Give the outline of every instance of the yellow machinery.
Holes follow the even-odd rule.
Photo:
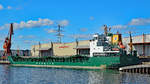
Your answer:
[[[119,44],[117,43],[122,42],[121,34],[113,34],[112,38],[111,42],[112,40],[112,44]]]

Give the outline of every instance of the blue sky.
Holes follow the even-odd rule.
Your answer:
[[[150,26],[150,5],[149,7],[150,1],[148,0],[0,0],[0,37],[1,35],[0,42],[0,49],[2,49],[2,44],[3,46],[4,39],[7,35],[10,23],[13,22],[15,28],[13,38],[12,48],[15,49],[30,49],[31,45],[38,44],[39,40],[42,43],[47,43],[51,41],[56,42],[57,40],[55,31],[57,28],[57,24],[59,24],[63,25],[63,28],[61,28],[65,31],[63,32],[64,36],[62,42],[70,42],[75,41],[75,36],[79,40],[84,40],[89,39],[90,34],[99,33],[103,33],[102,27],[105,23],[106,24],[110,27],[112,27],[112,32],[116,32],[117,31],[122,32],[123,36],[127,36],[129,35],[125,32],[132,31],[134,36],[135,35],[139,35],[143,33],[149,34],[150,32],[149,28]]]

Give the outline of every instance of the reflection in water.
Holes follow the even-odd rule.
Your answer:
[[[0,65],[0,84],[149,84],[150,82],[150,77],[149,75],[141,74],[122,73],[117,72],[119,71],[107,70],[81,70],[69,69],[65,69],[47,68],[37,68],[19,67],[9,67],[9,65]]]
[[[10,69],[9,65],[0,65],[0,84],[10,84]]]
[[[150,75],[146,74],[132,73],[122,73],[121,75],[121,79],[119,80],[123,80],[121,82],[121,84],[150,84]]]
[[[89,80],[88,84],[120,84],[119,76],[119,72],[118,71],[106,70],[103,70],[99,71],[89,71],[88,77],[89,77],[88,81]]]

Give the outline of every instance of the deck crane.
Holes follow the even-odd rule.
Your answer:
[[[11,43],[13,32],[13,23],[10,24],[10,28],[8,34],[8,35],[5,39],[3,47],[4,51],[3,57],[4,56],[6,56],[4,57],[12,55],[11,50]]]

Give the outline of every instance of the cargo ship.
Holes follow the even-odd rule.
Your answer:
[[[121,34],[117,33],[118,34],[113,34],[109,32],[107,32],[107,28],[105,26],[105,33],[100,35],[101,34],[94,34],[92,39],[90,41],[90,55],[77,55],[62,57],[52,56],[34,57],[13,56],[8,56],[8,59],[13,66],[20,66],[37,67],[47,67],[64,68],[76,68],[93,69],[112,68],[118,68],[123,66],[139,64],[140,62],[138,57],[137,56],[137,52],[131,50],[130,53],[127,54],[125,47],[122,43],[122,39]],[[130,46],[132,47],[132,42]]]

